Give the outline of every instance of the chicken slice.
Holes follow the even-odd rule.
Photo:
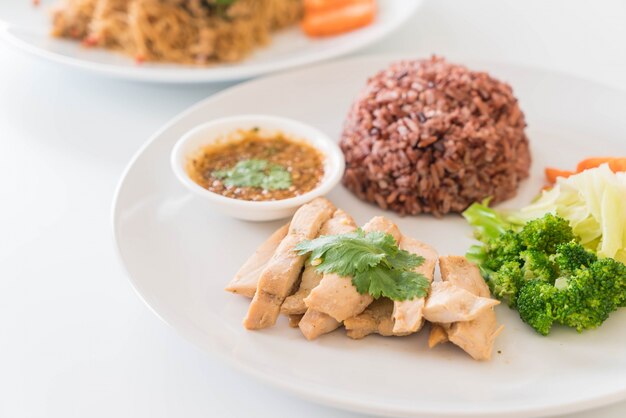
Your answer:
[[[311,290],[319,284],[323,276],[316,271],[316,267],[311,265],[307,260],[298,291],[292,295],[287,297],[281,307],[281,313],[288,315],[300,314],[304,314],[307,309],[304,300],[309,294]],[[356,229],[356,224],[353,218],[341,209],[337,209],[329,220],[325,222],[320,231],[319,236],[336,235],[352,232]]]
[[[450,323],[462,321],[469,321],[474,319],[485,312],[491,309],[500,302],[494,299],[477,296],[470,292],[449,282],[436,282],[432,284],[430,293],[423,310],[424,317],[430,322],[437,323]]]
[[[447,283],[438,282],[434,284],[430,295],[427,301],[423,298],[409,301],[393,302],[393,309],[388,318],[383,315],[386,311],[382,309],[383,304],[372,303],[364,312],[356,317],[343,321],[350,337],[361,338],[371,333],[377,333],[387,336],[392,335],[399,336],[406,335],[416,332],[423,324],[424,315],[432,322],[438,322],[447,324],[462,320],[466,321],[476,317],[489,310],[499,302],[490,298],[480,297],[460,287]],[[437,253],[433,248],[416,240],[403,236],[401,240],[401,248],[413,253],[423,255],[425,261],[418,270],[432,282],[437,261]],[[444,326],[434,325],[435,331],[428,343],[434,345],[449,340]],[[388,324],[392,324],[392,330],[388,329]]]
[[[424,322],[423,317],[423,311],[425,304],[425,298],[415,298],[411,300],[394,302],[393,317],[394,322],[393,329],[394,334],[400,334],[404,335],[416,332],[421,328]],[[429,282],[433,282],[434,273],[438,257],[436,250],[430,246],[417,240],[402,235],[400,243],[400,248],[409,252],[424,257],[424,262],[415,271],[425,276]]]
[[[309,308],[299,322],[298,326],[307,340],[313,340],[321,335],[329,333],[340,327],[341,323],[328,315]]]
[[[243,323],[246,329],[260,329],[269,327],[274,325],[279,314],[281,305],[293,288],[300,275],[306,256],[297,254],[293,249],[301,241],[314,238],[318,233],[323,223],[331,217],[335,210],[334,205],[328,200],[324,198],[318,198],[298,209],[291,221],[288,232],[261,273],[255,294]]]
[[[371,334],[376,333],[385,336],[391,336],[396,335],[393,330],[394,324],[392,316],[394,305],[393,301],[389,299],[381,297],[370,304],[365,311],[355,317],[349,318],[344,321],[347,336],[354,339],[361,339]]]
[[[258,247],[253,255],[245,262],[225,289],[227,291],[248,297],[253,298],[256,291],[259,278],[261,273],[281,242],[287,234],[289,227],[288,223],[277,230],[263,243]]]
[[[457,322],[452,324],[445,331],[449,340],[456,345],[460,347],[476,360],[487,360],[491,359],[495,338],[503,331],[503,326],[498,326],[495,312],[492,307],[473,320],[464,322]],[[440,257],[440,267],[443,281],[452,283],[458,286],[475,293],[482,297],[490,297],[489,289],[476,266],[468,261],[465,257],[455,256]]]
[[[495,339],[504,329],[504,325],[498,326],[495,311],[491,309],[474,320],[470,321],[453,323],[447,333],[449,341],[460,347],[476,360],[488,360],[491,358]]]
[[[351,318],[363,312],[373,299],[369,294],[360,294],[353,285],[350,278],[340,276],[336,274],[325,274],[322,279],[319,285],[312,290],[309,295],[304,301],[308,308],[314,310],[324,313],[333,317],[336,321],[341,322],[346,319]],[[363,228],[365,232],[379,231],[391,234],[398,242],[401,236],[397,226],[389,220],[383,217],[374,217]]]
[[[299,326],[299,322],[300,322],[303,316],[302,314],[295,314],[293,315],[288,315],[289,322],[289,326],[293,328],[297,328]]]
[[[432,348],[439,344],[444,343],[449,341],[447,333],[447,329],[449,329],[449,324],[432,324],[431,329],[429,334],[428,343],[429,348]]]
[[[478,296],[485,297],[491,297],[490,291],[477,266],[470,262],[464,256],[443,256],[439,258],[440,269],[443,281],[449,282],[470,292]]]
[[[298,290],[293,294],[286,298],[281,307],[281,314],[288,315],[303,314],[306,312],[307,308],[304,302],[304,299],[312,289],[318,285],[321,280],[321,276],[311,264],[307,261],[303,270]]]

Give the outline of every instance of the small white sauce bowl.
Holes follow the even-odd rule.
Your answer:
[[[302,205],[329,192],[341,179],[344,172],[345,162],[343,154],[335,141],[316,128],[298,121],[282,117],[259,115],[242,115],[219,119],[199,125],[182,136],[174,147],[171,156],[171,164],[174,174],[183,186],[203,200],[211,207],[231,217],[252,221],[267,221],[290,217]],[[304,141],[320,151],[324,157],[324,175],[321,181],[313,190],[296,197],[273,201],[250,201],[231,198],[209,191],[192,180],[187,171],[189,160],[205,147],[218,141],[227,140],[234,133],[241,130],[250,130],[258,127],[262,136],[280,133],[291,139]]]

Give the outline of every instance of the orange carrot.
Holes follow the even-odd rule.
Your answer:
[[[613,158],[609,157],[598,157],[596,158],[588,158],[578,163],[576,172],[577,171],[579,173],[586,170],[587,169],[599,167],[601,164],[609,162]]]
[[[302,29],[307,35],[315,37],[330,36],[350,31],[370,24],[374,19],[376,12],[376,5],[374,0],[359,0],[347,6],[325,12],[306,14],[301,23]]]
[[[583,160],[578,164],[575,172],[549,167],[545,168],[545,175],[550,185],[555,183],[558,177],[562,177],[566,178],[574,174],[580,173],[588,169],[596,168],[603,164],[607,163],[613,172],[626,172],[626,157],[596,157]]]
[[[611,170],[614,172],[626,171],[626,157],[597,157],[595,158],[589,158],[582,161],[578,164],[577,168],[577,172],[581,172],[587,169],[599,167],[601,164],[608,163]]]
[[[626,171],[626,158],[615,158],[614,160],[609,163],[609,166],[613,172],[621,172]]]
[[[314,13],[320,13],[342,8],[363,1],[355,0],[304,0],[304,6],[305,14]]]
[[[562,177],[566,178],[576,173],[570,171],[557,169],[555,168],[547,167],[545,170],[545,175],[547,180],[550,184],[554,184],[556,181],[557,177]]]

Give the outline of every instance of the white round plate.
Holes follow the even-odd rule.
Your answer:
[[[252,332],[244,330],[241,323],[250,301],[222,290],[225,285],[250,254],[280,223],[246,223],[209,211],[179,184],[169,168],[170,153],[177,139],[190,128],[214,118],[238,114],[261,112],[298,119],[318,127],[337,139],[346,112],[368,76],[392,62],[390,57],[368,57],[314,67],[239,85],[203,101],[170,122],[142,148],[127,168],[118,190],[113,209],[114,234],[119,253],[136,290],[157,315],[198,346],[225,359],[246,372],[307,399],[365,413],[409,417],[521,417],[565,413],[608,403],[626,398],[626,309],[616,313],[599,329],[581,334],[557,327],[549,337],[541,337],[521,321],[515,312],[503,306],[497,308],[498,317],[506,329],[497,340],[493,360],[478,363],[451,344],[428,350],[425,332],[401,339],[370,336],[360,341],[349,340],[341,330],[309,343],[282,318],[274,328]],[[544,166],[571,168],[583,157],[600,154],[626,155],[626,117],[626,93],[567,76],[508,65],[468,62],[471,68],[489,70],[494,75],[511,83],[527,116],[534,160],[531,179],[524,183],[518,197],[507,204],[515,206],[527,203],[542,186]],[[471,231],[459,215],[436,219],[429,216],[401,217],[385,213],[398,223],[404,233],[434,245],[441,254],[463,254],[471,243]],[[359,200],[339,185],[328,197],[362,223],[382,211]]]
[[[50,38],[50,9],[62,0],[41,0],[41,5],[36,8],[31,0],[1,0],[0,5],[0,35],[19,48],[46,59],[104,75],[139,81],[177,83],[220,82],[244,79],[338,57],[362,48],[382,38],[400,26],[415,13],[423,0],[378,0],[379,11],[375,22],[369,26],[343,35],[321,39],[312,39],[305,36],[297,26],[275,33],[271,45],[258,49],[246,59],[237,63],[200,67],[172,64],[136,63],[133,59],[114,52],[96,48],[85,48],[75,41]]]

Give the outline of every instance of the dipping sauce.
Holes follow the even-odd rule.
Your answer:
[[[324,175],[324,157],[321,152],[304,141],[294,140],[280,133],[267,136],[257,130],[237,131],[236,138],[220,141],[203,148],[195,157],[190,160],[187,169],[189,176],[198,184],[210,191],[231,198],[252,201],[267,201],[280,200],[295,197],[311,191],[320,183]]]

